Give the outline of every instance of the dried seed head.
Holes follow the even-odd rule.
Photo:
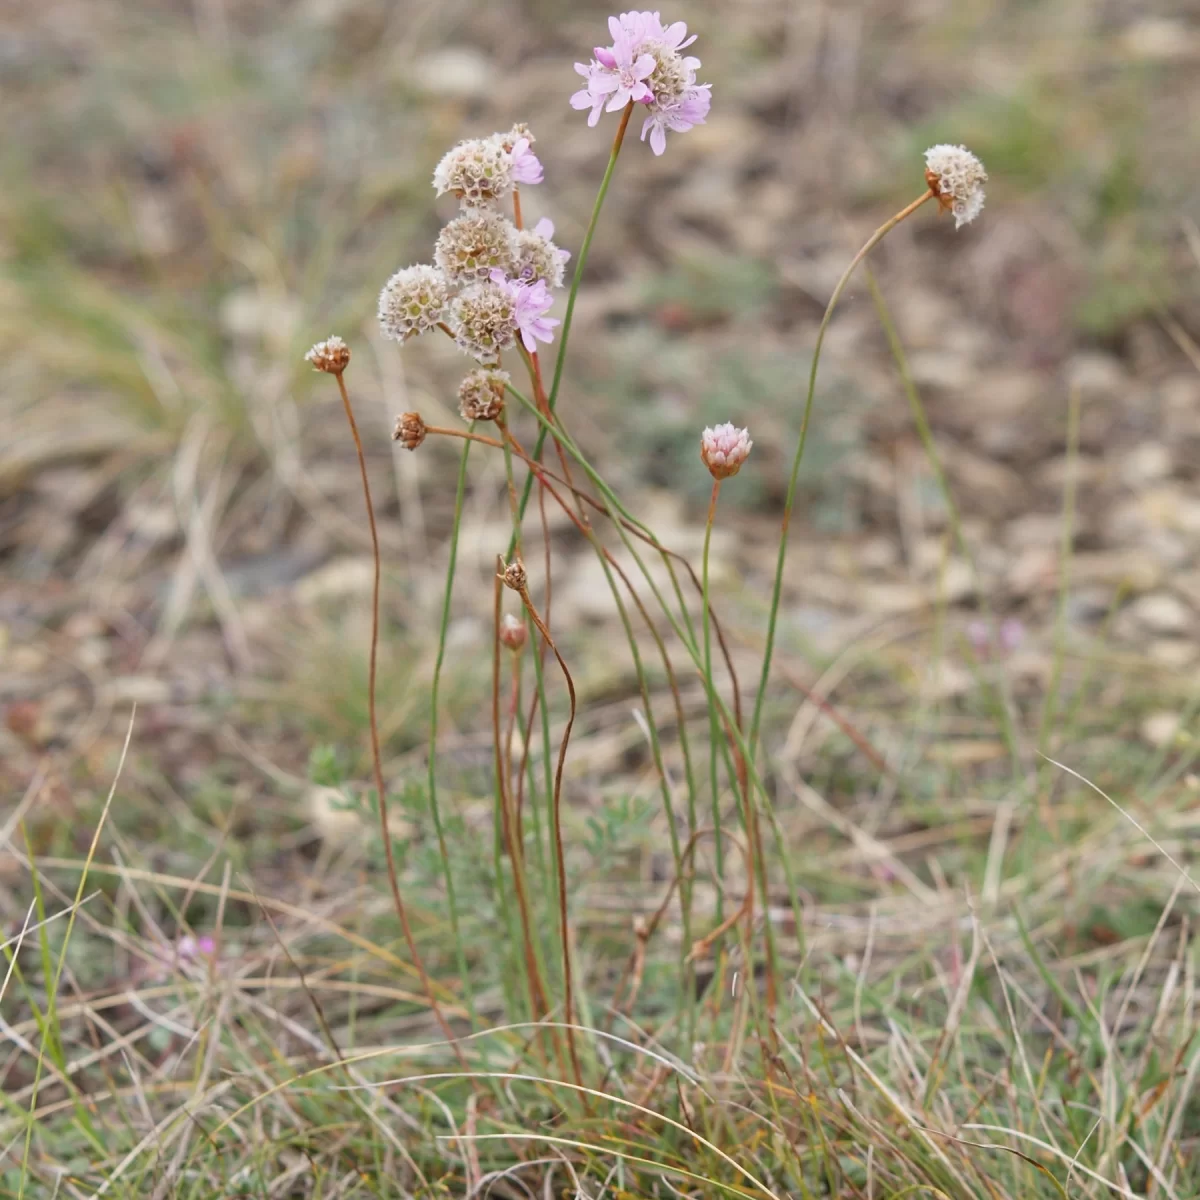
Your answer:
[[[541,279],[551,288],[562,287],[565,265],[571,253],[561,249],[553,243],[554,224],[544,217],[533,229],[517,232],[514,269],[516,278],[525,283],[533,283]]]
[[[514,124],[508,132],[494,134],[493,138],[506,152],[511,153],[516,143],[523,139],[531,146],[535,143],[537,139],[530,129],[528,124],[524,122],[519,122]]]
[[[421,264],[402,269],[392,276],[381,291],[378,304],[378,319],[383,334],[390,339],[402,342],[433,329],[445,318],[450,299],[450,286],[444,275],[431,265]]]
[[[477,369],[470,372],[459,385],[458,393],[460,414],[467,422],[496,420],[503,413],[505,388],[510,380],[509,373],[499,370]]]
[[[449,223],[442,229],[435,246],[435,263],[452,283],[463,284],[486,280],[492,270],[499,269],[511,275],[515,252],[517,231],[510,221],[498,214],[486,211],[465,213]]]
[[[513,183],[511,146],[506,147],[495,137],[483,139],[473,139],[462,141],[448,152],[434,169],[433,184],[439,196],[449,192],[457,196],[467,207],[478,207],[498,201],[511,192]]]
[[[701,458],[714,478],[720,480],[736,475],[747,458],[753,444],[749,437],[747,429],[738,429],[731,423],[725,423],[714,427],[704,428],[701,440]]]
[[[525,592],[527,585],[527,575],[523,565],[519,559],[515,559],[505,566],[499,576],[503,583],[511,589],[520,593]]]
[[[344,371],[350,360],[349,348],[341,337],[334,335],[312,346],[305,356],[306,361],[310,362],[315,370],[328,373],[339,374]]]
[[[393,440],[400,442],[406,449],[413,451],[425,440],[427,429],[419,413],[413,412],[406,412],[397,418],[393,432]]]
[[[499,639],[506,647],[515,652],[520,652],[526,644],[527,638],[527,630],[525,624],[519,619],[511,614],[505,614],[501,622],[499,632]]]
[[[985,194],[982,186],[988,177],[981,161],[962,146],[938,144],[925,151],[926,168],[925,177],[928,187],[936,194],[940,207],[954,214],[956,228],[973,221],[984,207]]]
[[[451,309],[451,323],[457,343],[462,350],[484,364],[498,364],[500,352],[511,348],[515,344],[517,329],[517,302],[510,290],[492,280],[469,288],[456,298]]]

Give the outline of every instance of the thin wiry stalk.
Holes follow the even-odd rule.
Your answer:
[[[774,647],[791,515],[793,510],[800,468],[806,444],[815,395],[815,386],[823,341],[837,303],[856,268],[876,245],[898,224],[936,195],[931,189],[896,214],[876,230],[853,258],[836,285],[823,315],[814,347],[798,443],[789,478],[785,501],[777,560],[767,624],[767,635],[758,690],[747,740],[752,754],[758,739]]]
[[[781,826],[761,776],[749,753],[748,741],[725,704],[718,696],[718,706],[728,735],[730,752],[737,755],[738,763],[729,762],[730,778],[741,778],[744,770],[747,788],[753,787],[762,800],[763,809],[768,816],[780,855],[798,934],[803,930],[803,911],[799,897],[799,890]],[[702,652],[689,625],[684,629],[663,597],[655,580],[629,536],[626,523],[615,516],[616,511],[629,516],[615,494],[570,438],[563,432],[563,443],[610,507],[609,515],[656,601],[687,652],[700,677],[704,680]],[[540,423],[547,420],[511,383],[507,388]],[[653,533],[631,517],[630,521],[645,532],[645,540],[656,549],[662,549]],[[774,932],[769,922],[766,929],[773,956]]]
[[[500,709],[501,654],[500,629],[501,600],[503,585],[498,575],[494,582],[492,722],[497,801],[500,810],[502,834],[512,869],[520,923],[525,965],[533,1017],[536,1021],[550,1011],[535,952],[531,917],[525,883],[522,848],[517,844],[504,763]]]
[[[712,812],[714,828],[721,831],[721,809],[718,772],[719,719],[715,700],[716,692],[712,674],[711,627],[708,617],[710,606],[710,590],[709,561],[711,537],[720,489],[720,479],[714,479],[708,511],[702,553],[702,603],[701,618],[703,625],[704,669],[710,726],[709,766]],[[714,849],[714,864],[717,881],[716,915],[719,924],[723,918],[724,862],[722,840],[718,835]]]
[[[631,580],[610,551],[601,543],[595,530],[578,516],[541,473],[539,477],[543,496],[548,492],[583,536],[589,540],[596,552],[614,600],[629,645],[646,717],[647,730],[659,783],[677,875],[682,874],[683,867],[668,776],[664,760],[648,682],[631,622],[613,577],[613,571],[620,577],[651,634],[660,653],[673,697],[679,730],[685,731],[686,723],[675,671],[664,642]],[[691,941],[690,910],[683,910],[684,944]],[[514,450],[525,458],[522,448],[509,431],[505,430]]]
[[[447,571],[439,624],[438,640],[431,684],[427,782],[429,802],[447,894],[447,901],[458,971],[465,990],[466,1004],[473,1029],[478,1028],[478,1019],[473,991],[468,977],[464,941],[461,932],[453,873],[442,819],[437,786],[437,750],[440,686],[451,614],[451,606],[464,501],[470,440],[466,440],[463,446],[457,477],[453,518],[449,539]]]
[[[564,847],[561,816],[562,780],[567,750],[577,710],[577,700],[574,682],[569,669],[548,629],[539,616],[526,587],[518,592],[529,616],[557,659],[568,689],[569,701],[569,714],[560,745],[555,771],[553,801],[551,813],[552,832],[555,849],[564,982],[564,1010],[565,1022],[569,1028],[574,1025],[574,998],[571,960]],[[568,1028],[568,1044],[573,1070],[577,1083],[581,1083],[582,1078],[573,1029]]]
[[[356,449],[373,551],[372,615],[368,683],[368,715],[373,768],[378,799],[378,807],[388,878],[394,905],[409,952],[418,971],[432,1011],[460,1061],[465,1066],[462,1053],[436,998],[432,982],[416,944],[407,912],[400,893],[388,818],[387,799],[383,775],[376,707],[376,690],[381,578],[381,553],[363,446],[342,372],[338,371],[335,376]]]

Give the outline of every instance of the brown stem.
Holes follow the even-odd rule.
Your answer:
[[[532,937],[532,924],[525,884],[521,848],[515,844],[512,817],[504,766],[500,713],[501,643],[499,639],[502,583],[498,574],[494,583],[493,674],[492,703],[493,745],[504,843],[512,866],[514,883],[521,920],[523,945],[534,1019],[539,1020],[548,1012],[549,1007],[537,964]],[[497,879],[498,886],[502,886],[502,880]]]
[[[338,371],[335,376],[356,449],[373,551],[372,616],[369,661],[368,692],[368,715],[373,768],[388,878],[394,905],[408,949],[419,974],[432,1011],[465,1070],[466,1064],[461,1049],[436,999],[432,983],[417,947],[408,916],[399,888],[389,823],[377,720],[376,692],[381,580],[381,553],[363,446],[342,372]]]
[[[786,669],[782,668],[792,686],[833,719],[876,768],[885,773],[894,774],[884,758],[867,739],[830,701],[816,693]],[[535,474],[540,484],[545,488],[549,479],[570,489],[577,498],[601,514],[614,518],[604,505],[532,459],[514,440],[511,444],[514,451]],[[731,680],[735,725],[739,731],[744,728],[739,684],[724,629],[710,603],[709,617]],[[630,533],[652,549],[680,563],[686,570],[697,594],[702,596],[702,584],[691,564],[685,556],[664,546],[624,517],[618,517],[620,524]],[[503,443],[497,439],[459,429],[429,426],[426,433],[468,439],[499,449],[503,449]],[[741,753],[734,747],[734,762],[740,785],[744,791],[747,781],[747,769]]]
[[[564,846],[561,817],[562,781],[567,750],[577,710],[577,698],[574,682],[568,667],[549,631],[536,609],[526,587],[521,589],[519,594],[530,617],[555,656],[566,681],[569,698],[569,715],[560,745],[555,773],[551,819],[555,846],[565,994],[564,1003],[568,1045],[576,1084],[582,1087],[582,1075],[577,1053],[574,1026],[574,997],[571,961]]]

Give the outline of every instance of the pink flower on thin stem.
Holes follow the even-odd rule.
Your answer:
[[[571,97],[571,105],[578,110],[590,109],[589,125],[596,125],[602,111],[614,112],[634,103],[644,104],[648,111],[641,138],[648,138],[656,155],[664,153],[667,131],[684,132],[705,121],[711,102],[709,85],[697,85],[695,74],[701,60],[681,52],[695,40],[695,35],[689,36],[684,21],[664,26],[658,12],[632,11],[608,18],[613,45],[595,48],[592,62],[574,64],[587,85]]]
[[[753,444],[746,428],[739,429],[730,422],[703,429],[701,441],[701,458],[715,480],[722,480],[736,475],[748,457]]]
[[[491,281],[506,291],[513,302],[514,310],[513,320],[525,349],[531,354],[537,352],[537,342],[549,343],[553,341],[553,330],[561,321],[545,316],[553,304],[553,297],[545,282],[540,279],[531,284],[509,279],[502,271],[494,270],[491,274]]]
[[[513,181],[518,184],[534,185],[542,183],[544,175],[542,165],[530,147],[529,138],[521,138],[514,143],[511,153]]]

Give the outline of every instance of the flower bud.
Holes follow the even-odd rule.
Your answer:
[[[424,441],[427,431],[426,426],[419,414],[415,412],[408,412],[401,415],[397,418],[393,432],[393,440],[400,442],[406,449],[413,451]]]
[[[499,641],[515,653],[519,653],[525,646],[527,638],[527,630],[524,622],[511,614],[505,614],[501,622],[499,632]]]
[[[344,371],[350,360],[349,348],[341,337],[334,335],[312,346],[305,356],[306,361],[310,362],[315,370],[327,373],[340,374]]]
[[[704,428],[701,440],[701,458],[714,478],[720,480],[736,475],[747,458],[753,444],[749,437],[747,429],[738,429],[731,423],[725,423],[714,427]]]
[[[523,594],[527,586],[527,575],[523,565],[519,559],[515,559],[505,566],[499,576],[504,584],[511,589]]]
[[[459,385],[458,393],[460,414],[465,421],[494,421],[503,413],[505,388],[510,379],[509,373],[499,370],[477,369],[470,372]]]

